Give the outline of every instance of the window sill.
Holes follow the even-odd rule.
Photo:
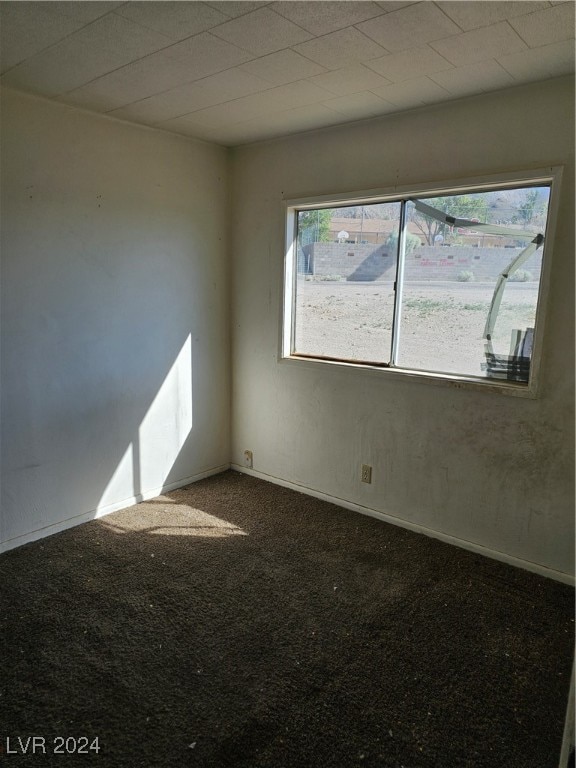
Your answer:
[[[278,357],[278,362],[282,365],[316,368],[322,366],[357,375],[381,376],[391,381],[417,382],[429,385],[476,391],[497,393],[510,396],[531,399],[536,399],[537,394],[534,382],[526,384],[501,380],[441,373],[367,364],[295,355]]]

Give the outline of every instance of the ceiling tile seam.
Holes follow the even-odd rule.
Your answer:
[[[209,33],[207,29],[205,31],[192,35],[182,40],[177,41],[173,41],[165,48],[158,49],[106,72],[67,91],[63,91],[59,96],[67,95],[96,82],[138,62],[143,61],[159,53],[165,52],[179,44],[194,37]],[[208,75],[202,75],[202,78],[193,79],[180,84],[181,85],[186,85],[201,79],[232,69],[240,65],[234,65],[230,67],[226,67],[222,70],[218,70]],[[173,88],[170,88],[165,91],[160,91],[149,95],[143,98],[149,98],[173,90]],[[229,43],[227,44],[244,51],[237,46]],[[178,59],[174,59],[174,63],[178,63]],[[250,60],[242,63],[248,63],[253,60]],[[126,106],[135,102],[129,102]],[[143,100],[138,98],[138,101]]]
[[[243,15],[217,25],[206,31],[212,33],[221,40],[235,46],[241,50],[254,55],[251,50],[236,43],[230,43],[229,40],[224,37],[220,37],[217,32],[218,27],[223,26],[239,18],[245,18],[264,9],[262,8],[258,8]],[[307,30],[278,13],[271,7],[274,3],[270,3],[265,7],[272,12],[281,20],[294,25],[301,31],[307,35],[312,35],[312,37],[302,42],[308,42],[315,39],[315,36]],[[268,55],[279,51],[271,51],[264,55]],[[279,50],[285,50],[284,48]]]
[[[108,71],[103,74],[99,75],[91,80],[87,81],[81,85],[67,91],[63,91],[61,95],[66,95],[74,91],[91,84],[102,78],[112,74],[139,61],[143,61],[152,56],[161,52],[169,51],[170,48],[173,47],[202,34],[210,33],[218,27],[229,22],[224,22],[214,26],[177,41],[170,40],[170,43],[166,47],[158,49],[131,61],[116,68]],[[323,66],[308,57],[303,53],[294,50],[294,46],[286,46],[286,47],[273,52],[260,55],[255,55],[247,49],[225,40],[227,44],[237,48],[250,54],[253,58],[243,63],[245,64],[254,62],[273,54],[274,53],[280,53],[284,51],[289,50],[301,56],[317,66]],[[222,70],[218,70],[210,75],[200,78],[187,81],[180,85],[186,85],[198,81],[207,77],[227,71],[235,68],[240,65],[233,65]],[[121,106],[123,108],[132,105],[150,97],[160,95],[174,89],[168,89],[166,90],[156,92],[136,101],[127,103]],[[148,31],[152,31],[165,37],[166,37],[163,33],[159,33],[152,29],[130,19],[130,22]],[[329,35],[334,34],[334,32],[330,32],[323,35],[313,37],[310,41],[320,39]],[[251,11],[241,15],[242,19],[257,11]],[[321,75],[336,70],[329,70],[323,67],[324,71]],[[391,53],[382,46],[379,46],[388,54]],[[308,34],[313,34],[297,25],[301,29]],[[275,12],[278,17],[287,20],[280,14]],[[114,13],[116,9],[109,11],[106,15]],[[299,80],[291,82],[298,82],[301,80],[306,80],[306,78],[300,78]],[[269,7],[273,3],[267,3],[265,7]],[[387,15],[384,13],[372,18],[376,18],[382,15]],[[121,107],[114,107],[110,112]],[[349,25],[344,28],[349,28],[355,25]],[[356,30],[361,34],[365,34],[358,30]],[[125,18],[118,14],[117,15],[121,18]],[[273,83],[271,87],[275,87]],[[379,56],[373,58],[380,58]],[[222,40],[222,38],[217,39]]]
[[[457,39],[463,35],[470,34],[477,32],[489,30],[490,28],[505,24],[525,48],[527,51],[531,47],[523,40],[508,22],[507,20],[501,20],[487,26],[471,30],[459,34],[437,39],[429,42],[428,44],[434,51],[440,55],[442,55],[435,47],[437,44],[443,42],[452,38]],[[479,60],[484,62],[484,59]],[[487,2],[492,0],[486,0]],[[457,64],[452,66],[458,66]]]
[[[385,53],[384,56],[378,55],[369,59],[346,61],[343,66],[336,69],[329,69],[301,51],[296,51],[293,46],[285,50],[290,50],[317,66],[323,67],[324,71],[318,75],[312,75],[309,77],[315,77],[320,75],[336,73],[342,69],[345,69],[351,66],[369,66],[368,62],[381,58],[388,55],[392,55],[392,53],[379,44]],[[325,35],[319,36],[308,42],[315,41],[343,30],[337,30],[334,32],[328,33]],[[353,28],[362,35],[367,36],[359,30],[353,25],[344,28],[349,29]],[[370,67],[371,71],[378,73]],[[321,2],[324,0],[316,0],[315,1]],[[369,38],[368,38],[371,42],[375,42]],[[384,75],[380,76],[386,79]]]
[[[430,51],[443,59],[446,63],[448,65],[445,71],[458,68],[442,54],[434,49],[431,44],[428,42],[415,48],[407,49],[393,53],[389,53],[384,56],[376,57],[365,62],[362,64],[368,67],[377,74],[378,74],[385,79],[389,79],[384,75],[383,75],[371,66],[370,62],[373,62],[381,59],[385,59],[389,56],[398,56],[404,54],[410,53],[410,51],[419,50],[426,48],[430,49]],[[403,82],[404,81],[388,81],[392,84]]]
[[[418,112],[436,107],[441,107],[445,104],[454,101],[472,99],[485,94],[474,94],[467,96],[456,96],[453,94],[448,94],[450,98],[445,100],[445,102],[424,104],[415,105],[410,107],[400,107],[390,104],[393,108],[389,113],[377,116],[373,115],[361,118],[352,118],[338,123],[336,127],[341,127],[355,123],[366,123],[389,118],[399,114]],[[328,131],[336,126],[330,125],[312,128],[305,128],[287,133],[280,136],[272,136],[268,138],[260,138],[252,140],[238,140],[230,139],[224,140],[228,143],[225,145],[232,148],[242,145],[273,141],[286,137],[296,136],[303,133],[315,133]],[[495,89],[495,92],[506,89]],[[518,84],[511,87],[518,87]]]
[[[208,75],[204,75],[199,78],[192,79],[183,83],[179,84],[179,87],[192,84],[201,84],[201,81],[218,74],[235,69],[246,64],[250,64],[271,55],[285,51],[291,51],[304,58],[311,63],[317,66],[322,66],[304,54],[298,51],[295,51],[293,47],[289,46],[288,47],[275,51],[271,54],[269,53],[256,56],[249,60],[238,65],[233,65],[222,70],[219,70]],[[142,61],[154,55],[163,51],[167,51],[169,48],[185,41],[183,40],[173,42],[169,47],[154,51],[141,57],[140,58],[109,71],[83,84],[68,91],[62,92],[61,96],[67,95],[81,88],[85,87],[126,67],[130,66],[138,61]],[[115,110],[131,106],[152,97],[169,93],[175,88],[170,88],[147,95],[132,102],[127,102],[119,107],[115,106],[109,110],[106,110],[102,113],[107,114]],[[309,78],[299,78],[295,80],[287,83],[277,84],[270,82],[270,88],[266,88],[258,92],[265,92],[274,88],[297,82],[310,82]],[[323,67],[323,72],[318,74],[328,74],[339,71],[337,70],[330,70]],[[204,32],[198,33],[187,38],[186,41],[201,34],[206,34],[210,30],[205,30]],[[360,66],[368,63],[374,59],[370,59],[365,62],[359,62]],[[388,51],[386,55],[392,55]],[[382,75],[383,79],[389,79]],[[383,57],[378,56],[375,59]],[[389,81],[391,85],[393,81]],[[450,66],[453,67],[453,66],[450,62]],[[244,14],[245,16],[249,14]],[[334,33],[326,33],[330,34]],[[236,97],[240,98],[244,97]],[[188,114],[192,113],[184,113]]]
[[[356,30],[367,37],[367,38],[381,47],[388,53],[400,53],[404,50],[408,50],[410,49],[405,49],[393,51],[388,51],[381,42],[378,41],[375,37],[371,37],[369,33],[363,31],[357,28],[356,26],[365,22],[357,22],[357,24],[353,25]],[[438,7],[435,2],[430,2],[430,0],[421,0],[421,2],[412,3],[405,8],[421,5],[432,5],[441,11]],[[443,39],[450,37],[458,37],[461,33],[460,31],[459,33],[448,35],[444,38],[438,38],[432,41],[428,41],[428,43]],[[444,14],[448,20],[460,29],[460,25],[455,22]],[[391,11],[388,13],[399,13],[405,9],[401,8],[396,11]],[[463,0],[466,1],[470,0]],[[491,0],[484,0],[487,1]]]
[[[352,27],[356,28],[356,24],[363,23],[367,21],[371,21],[382,16],[386,15],[392,11],[385,11],[379,5],[380,11],[371,16],[361,20],[353,24],[346,23],[341,27],[339,27],[328,32],[321,36],[324,36]],[[316,35],[309,30],[301,26],[302,25],[285,16],[279,11],[274,8],[274,3],[269,3],[272,7],[269,9],[274,11],[279,16],[289,21],[299,27],[308,34],[312,34],[313,36],[312,40],[318,39],[321,35]],[[323,0],[312,0],[320,3]]]
[[[333,129],[348,126],[352,124],[367,123],[383,119],[401,113],[424,109],[434,105],[426,104],[422,104],[407,108],[403,108],[391,104],[393,110],[385,115],[376,116],[372,115],[364,117],[345,119],[340,121],[335,125],[318,126],[313,128],[306,128],[269,137],[270,138],[263,138],[240,140],[235,143],[230,143],[225,145],[232,149],[243,146],[247,146],[259,143],[280,141],[284,139],[305,134],[314,134],[327,132]],[[342,113],[336,113],[340,118],[344,117]],[[234,139],[228,139],[227,142],[234,142]]]
[[[219,74],[236,69],[241,65],[233,65],[222,70],[219,70],[208,75],[204,75],[200,78],[194,79],[181,83],[175,88],[170,88],[156,92],[130,102],[126,102],[120,106],[115,106],[108,110],[104,110],[101,114],[108,114],[118,109],[123,109],[132,106],[148,99],[170,93],[177,88],[195,84],[201,85],[202,81]],[[85,83],[81,86],[62,93],[60,97],[65,96],[73,92],[89,85],[122,69],[157,53],[157,51],[143,57],[97,77],[92,80]],[[309,78],[299,78],[296,80],[281,84],[273,83],[262,78],[260,78],[270,86],[254,93],[263,93],[283,85],[287,85],[297,82],[309,82]],[[246,63],[250,63],[271,54],[256,57]],[[227,99],[210,106],[214,106],[231,101],[231,99]],[[330,70],[325,70],[322,74],[326,74]],[[282,50],[292,50],[290,47]],[[245,94],[246,97],[253,94]],[[242,96],[235,99],[245,98]],[[198,109],[203,109],[208,107],[202,107]],[[278,50],[276,53],[282,52]],[[187,112],[186,114],[192,114]]]
[[[217,0],[213,2],[206,1],[205,4],[216,9],[216,10],[220,10],[221,5],[225,5],[227,0]],[[254,9],[240,13],[235,16],[230,16],[229,19],[230,20],[243,17],[250,13],[254,12]],[[262,2],[262,5],[256,10],[260,10],[262,8],[267,7],[271,5],[273,0],[268,1],[270,2]],[[222,10],[223,14],[227,11]],[[129,3],[132,0],[128,0]]]
[[[395,104],[385,99],[377,94],[373,90],[368,90],[364,93],[368,93],[378,98],[386,106],[391,107],[395,109],[402,109],[399,107]],[[360,120],[363,119],[370,119],[367,117],[365,118],[356,118]],[[385,117],[386,113],[382,114],[384,115],[380,115],[380,117]],[[374,117],[372,114],[370,118]],[[392,85],[396,85],[393,82]]]
[[[113,107],[109,110],[104,110],[102,114],[107,114],[118,109],[123,109],[132,106],[148,99],[170,93],[177,88],[193,84],[202,86],[202,80],[206,80],[212,77],[238,68],[243,65],[233,65],[222,70],[219,70],[208,75],[203,75],[202,77],[183,82],[174,88],[170,88],[156,92],[130,102],[123,104],[119,107],[117,106]],[[298,78],[295,80],[279,84],[268,81],[261,77],[257,76],[270,86],[254,93],[264,93],[282,86],[300,82],[310,82],[309,78]],[[96,78],[70,91],[64,93],[63,95],[66,95],[97,81],[98,80],[122,69],[126,66],[129,66],[136,62],[132,62],[127,65],[118,68]],[[248,94],[230,99],[226,99],[223,101],[209,106],[217,106],[220,104],[227,103],[253,94]],[[251,63],[260,59],[265,58],[272,54],[266,54],[257,57],[247,62],[243,62],[243,64]],[[136,61],[140,61],[153,55],[158,52],[153,52]],[[273,53],[279,53],[286,50],[294,50],[291,48],[286,48]],[[187,112],[177,117],[181,117],[188,114],[192,114],[191,112]],[[319,74],[326,74],[330,72],[330,70],[326,70]],[[193,111],[199,111],[208,107],[201,107]],[[176,119],[174,116],[169,119]],[[329,93],[328,89],[322,89],[325,90]]]
[[[511,24],[509,19],[504,20],[512,30],[529,49],[534,50],[542,46],[538,45],[532,46],[528,41],[524,39],[518,30]],[[527,13],[520,16],[514,17],[514,19],[524,19],[529,16],[532,16],[538,13],[543,13],[543,10],[538,10]],[[549,8],[550,10],[555,7],[549,4]],[[574,0],[569,0],[570,2],[574,2]]]
[[[18,67],[55,47],[71,37],[86,29],[87,27],[100,21],[109,15],[114,14],[118,7],[117,5],[115,8],[110,10],[98,17],[84,24],[73,31],[65,35],[55,42],[41,49],[36,51],[31,55],[19,61],[19,62],[3,72],[2,73],[1,77],[3,77],[17,67]],[[123,3],[120,7],[128,3]],[[56,16],[61,17],[58,13]],[[46,4],[49,5],[48,1]]]
[[[522,82],[514,73],[507,69],[505,65],[499,58],[495,58],[495,60],[513,79],[516,83],[520,83]],[[527,49],[530,50],[538,50],[536,49]],[[522,52],[522,51],[518,53],[523,53],[526,51]],[[539,81],[535,81],[533,82],[537,82]]]
[[[229,103],[250,96],[268,92],[282,86],[268,82],[269,87],[250,93],[230,99],[228,98],[210,105],[200,107],[192,111],[185,112],[181,114],[171,116],[168,120],[178,119],[202,110],[207,109]],[[176,89],[168,89],[168,90],[155,93],[132,102],[124,104],[120,107],[114,107],[109,110],[105,110],[102,114],[109,114],[117,110],[131,107],[156,96],[161,96],[171,92]],[[205,76],[198,80],[191,81],[181,84],[183,86],[192,84],[201,86],[203,80],[208,79],[213,76],[237,68],[231,66],[230,68]],[[302,78],[292,82],[302,82],[307,80]],[[154,121],[153,125],[158,124]],[[292,83],[281,84],[288,85]]]
[[[440,11],[446,15],[449,20],[461,29],[463,33],[478,31],[482,29],[486,29],[497,24],[510,21],[507,17],[498,21],[492,21],[485,24],[467,29],[461,26],[457,21],[458,20],[452,18],[447,11],[442,8],[440,8],[435,0],[434,4],[437,6]],[[528,10],[520,14],[512,18],[523,18],[529,15],[540,12],[542,9],[537,10],[539,11]],[[492,0],[476,0],[480,2],[484,1],[489,2]],[[549,8],[553,7],[550,3],[546,1]],[[470,0],[460,0],[467,3]],[[509,0],[512,2],[518,2],[518,0]],[[526,2],[532,2],[532,0],[523,0]],[[568,2],[574,2],[574,0],[565,0]]]
[[[426,43],[426,46],[429,47],[431,51],[432,51],[438,55],[442,58],[449,64],[449,68],[447,69],[457,69],[457,66],[450,62],[448,58],[438,51],[433,48],[429,43]]]
[[[435,78],[451,70],[444,70],[444,71],[426,75],[440,87],[446,90],[447,86],[436,80]],[[481,83],[478,87],[480,88],[480,93],[488,93],[508,87],[513,87],[509,85],[499,86],[495,88],[491,88],[487,92]],[[493,62],[497,64],[508,74],[511,74],[493,57],[481,61],[481,64],[486,64]],[[449,92],[455,97],[459,97],[459,94],[455,94],[451,91]],[[462,67],[453,67],[454,71]],[[464,65],[465,67],[470,65]]]
[[[309,35],[312,35],[312,39],[311,37],[310,40],[315,40],[317,36],[313,33],[303,27],[299,23],[292,20],[284,16],[274,9],[274,3],[269,3],[268,6],[269,10],[273,12],[276,16],[284,21],[288,21],[292,24],[296,26],[302,31]],[[333,31],[338,31],[337,29]],[[303,42],[308,42],[307,40]]]
[[[442,103],[421,104],[410,107],[399,107],[395,105],[390,105],[394,108],[387,114],[378,116],[369,116],[362,118],[344,120],[336,125],[321,126],[313,128],[305,128],[280,135],[272,136],[268,138],[246,139],[222,139],[226,143],[222,145],[232,149],[243,146],[265,142],[274,142],[287,137],[297,136],[306,133],[320,133],[332,130],[333,128],[343,127],[355,123],[366,123],[389,118],[401,114],[418,112],[436,107],[440,107],[447,102],[471,99],[484,94],[478,94],[467,96],[456,96],[449,94],[451,97]],[[169,129],[161,129],[159,126],[158,130],[164,130],[180,136],[186,136]],[[208,141],[205,139],[196,139],[199,141]],[[215,141],[211,143],[219,143]]]
[[[110,12],[116,15],[120,18],[133,24],[148,32],[152,32],[166,38],[170,42],[166,47],[158,49],[140,58],[143,59],[160,52],[167,51],[169,48],[174,47],[192,39],[193,38],[203,34],[211,34],[211,31],[219,26],[229,23],[228,21],[221,23],[194,33],[183,38],[176,40],[171,39],[165,34],[145,25],[138,21],[128,18],[116,13],[116,9]],[[229,45],[243,51],[247,50],[240,46],[218,37],[218,40],[223,41]],[[175,0],[178,2],[187,1],[185,0]],[[133,62],[141,59],[137,59],[129,63],[135,63]],[[145,2],[149,2],[151,0],[144,0]],[[164,2],[166,0],[159,0],[160,2]],[[246,16],[250,14],[242,14]],[[81,2],[82,0],[75,0]]]
[[[377,87],[396,84],[392,80],[369,67],[368,62],[356,64],[353,67],[362,67],[366,68],[369,74],[377,74],[384,82]],[[338,97],[351,96],[357,93],[364,92],[368,92],[367,88],[361,88],[358,90],[342,92],[341,90],[337,91],[331,91],[334,95],[334,97]],[[341,70],[333,70],[326,74],[336,74]],[[321,87],[330,91],[330,87],[323,85]],[[307,79],[311,82],[311,77]],[[320,76],[313,76],[314,78]]]
[[[398,86],[406,86],[415,80],[419,80],[425,78],[432,79],[431,75],[424,74],[401,81],[393,83],[391,85]],[[449,96],[454,97],[456,96],[453,93],[447,90],[446,87],[438,83],[434,83]],[[398,106],[392,103],[394,102],[389,102],[381,96],[370,89],[369,92],[376,96],[384,102],[393,106]],[[435,102],[422,102],[422,104],[430,105]]]
[[[326,74],[339,70],[331,70],[327,68],[323,65],[316,61],[312,59],[304,53],[300,51],[295,50],[294,45],[282,50],[289,50],[304,58],[311,63],[317,66],[321,66],[324,70],[321,74]],[[321,39],[318,37],[312,39],[314,40]],[[277,51],[273,53],[279,53],[282,51]],[[332,32],[327,34],[333,34]],[[305,42],[311,42],[310,40]],[[336,31],[341,31],[340,29]],[[265,55],[270,55],[269,53]],[[263,58],[262,56],[258,58]]]
[[[263,91],[253,94],[249,94],[231,99],[226,100],[218,104],[211,105],[207,107],[201,107],[190,112],[185,113],[177,117],[179,118],[186,118],[189,116],[201,111],[226,104],[232,104],[244,98],[261,93],[268,93],[269,91],[284,87],[286,85],[290,85],[291,83],[279,85],[272,85],[272,87]],[[311,106],[315,104],[321,104],[324,102],[309,102],[311,103],[298,105],[285,110],[280,107],[280,110],[284,111],[288,111],[306,106]],[[334,98],[334,94],[325,89],[320,86],[315,86],[325,92],[328,99]],[[279,111],[274,108],[269,114],[275,114]],[[308,82],[305,78],[294,82]],[[177,119],[176,117],[173,117],[168,120]],[[158,123],[153,123],[153,125],[160,124]],[[194,122],[192,119],[190,122]]]
[[[108,71],[86,82],[81,85],[67,91],[63,91],[61,95],[65,95],[73,92],[74,91],[91,84],[102,78],[112,74],[139,61],[143,61],[152,56],[159,53],[169,51],[169,49],[173,47],[189,40],[202,34],[211,34],[211,30],[216,29],[216,27],[228,23],[227,21],[215,26],[193,34],[185,38],[175,41],[171,39],[169,43],[166,47],[158,49],[124,64],[114,69]],[[242,64],[251,63],[272,54],[268,53],[260,55],[255,55],[249,50],[226,40],[223,41],[231,46],[250,54],[252,58]],[[318,66],[322,66],[310,59],[306,56],[294,50],[293,46],[288,46],[271,53],[279,53],[286,50],[289,50],[302,56],[312,63],[316,64]],[[218,70],[210,75],[200,78],[196,80],[193,79],[181,84],[185,85],[215,74],[219,74],[230,69],[233,69],[241,65],[234,65],[231,67],[227,67],[222,70]],[[151,31],[166,37],[163,33],[159,33],[152,29],[130,19],[130,22],[148,31]],[[168,92],[173,89],[168,89],[165,91],[160,91],[143,98],[148,98]],[[243,18],[256,11],[251,11],[241,15]],[[108,12],[104,15],[114,14],[116,9]],[[128,106],[138,102],[130,102],[122,106]],[[272,3],[268,3],[263,7],[268,7]],[[124,19],[126,18],[116,14],[120,18]],[[279,15],[281,14],[275,14],[281,18],[285,18]],[[324,68],[325,72],[331,71]],[[8,70],[2,74],[7,74]],[[223,40],[223,38],[218,38],[219,40]],[[304,30],[308,34],[312,34]],[[315,40],[319,38],[311,38]],[[136,101],[140,101],[143,99],[139,99]],[[73,31],[72,35],[76,33]],[[117,106],[113,109],[119,108]],[[234,18],[240,18],[239,16]],[[126,3],[122,5],[128,4]]]
[[[520,41],[528,48],[526,49],[533,49],[526,40],[524,40],[518,31],[511,25],[509,20],[507,18],[504,22],[512,32],[513,34],[517,36]],[[533,15],[531,14],[526,14],[523,16],[529,15]],[[536,48],[541,46],[535,46]]]
[[[299,43],[294,45],[302,45],[307,43],[319,41],[326,37],[334,35],[347,29],[353,29],[361,35],[367,38],[371,43],[375,43],[381,47],[386,53],[391,53],[384,46],[371,38],[365,33],[358,29],[356,24],[348,25],[341,29],[326,33],[322,35],[318,35],[303,43]],[[311,0],[321,2],[325,0]],[[388,14],[380,14],[384,16]],[[334,0],[337,2],[341,0]],[[358,22],[359,24],[364,22]],[[299,55],[305,55],[304,53]]]
[[[263,119],[270,117],[280,117],[283,115],[288,115],[296,109],[302,108],[300,107],[291,107],[293,108],[275,110],[263,116]],[[249,118],[251,119],[241,121],[232,125],[233,130],[240,130],[243,128],[252,126],[256,120],[261,118]],[[332,112],[335,117],[341,120],[344,114],[327,106],[325,108]],[[318,128],[303,128],[294,133],[297,133],[307,132],[311,130],[318,130]],[[290,132],[283,135],[293,135],[295,134]],[[320,129],[325,128],[331,126],[321,126]],[[257,139],[254,141],[260,141],[264,139]],[[360,120],[371,118],[359,118]],[[312,106],[310,105],[300,105],[303,106]],[[345,124],[344,122],[340,124]]]
[[[255,11],[248,11],[235,17],[230,17],[225,21],[220,21],[197,32],[193,33],[187,37],[171,40],[171,44],[175,45],[188,40],[193,37],[206,32],[211,32],[211,30],[228,23],[236,18],[247,16]],[[159,31],[141,21],[136,20],[131,17],[123,16],[116,12],[121,8],[131,4],[135,0],[129,0],[108,13],[115,13],[125,19],[145,29],[150,32],[167,36],[164,32]],[[175,0],[178,2],[197,2],[198,4],[206,6],[214,10],[218,10],[208,3],[197,0]],[[167,0],[156,0],[156,2],[164,2]],[[87,0],[76,0],[76,2],[81,2]],[[144,0],[144,2],[150,2],[150,0]],[[233,42],[228,44],[235,45]],[[220,1],[225,3],[225,0]],[[270,6],[270,3],[265,4]]]
[[[437,10],[445,16],[447,20],[454,24],[455,25],[463,32],[467,31],[454,19],[441,7],[439,6],[437,2],[432,3],[437,9]],[[491,25],[486,25],[489,26]]]

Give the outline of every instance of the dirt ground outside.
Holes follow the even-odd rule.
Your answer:
[[[404,287],[398,362],[401,367],[477,376],[486,375],[480,365],[485,361],[483,331],[495,287],[495,283],[433,282],[407,282]],[[295,345],[295,353],[376,363],[390,362],[394,294],[392,282],[370,282],[316,281],[299,278],[297,283]],[[534,327],[538,288],[538,282],[512,283],[506,286],[494,334],[494,352],[509,355],[512,330]]]

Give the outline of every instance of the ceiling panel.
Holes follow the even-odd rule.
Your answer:
[[[220,1],[216,0],[213,2],[209,2],[206,4],[220,11],[230,18],[234,18],[238,16],[244,15],[269,4],[269,0],[262,2],[253,2],[249,0],[241,0],[237,1],[233,0],[226,0]]]
[[[441,2],[437,3],[441,10],[465,31],[487,26],[518,16],[531,13],[549,7],[549,3],[532,0],[527,1],[519,0],[510,0],[502,2],[486,2],[486,0],[454,0],[456,1]]]
[[[376,4],[380,6],[384,12],[390,12],[415,4],[415,0],[405,1],[401,1],[395,2],[391,0],[377,0]]]
[[[236,46],[219,39],[210,33],[206,32],[191,37],[173,45],[169,49],[170,57],[183,63],[189,68],[190,80],[196,80],[227,69],[250,60],[254,57],[246,51]]]
[[[274,11],[289,19],[309,32],[317,36],[327,34],[358,23],[382,14],[382,7],[373,2],[349,2],[345,0],[326,0],[319,3],[294,1],[288,2],[278,2],[273,5]]]
[[[325,72],[325,68],[289,48],[281,51],[256,59],[246,64],[242,65],[241,69],[269,81],[271,83],[278,85],[303,79]]]
[[[226,14],[202,2],[191,3],[187,2],[166,0],[160,3],[145,1],[132,0],[126,3],[116,12],[121,15],[138,23],[147,28],[163,34],[175,42],[207,30],[216,25],[229,20]]]
[[[265,55],[294,45],[311,38],[311,34],[268,8],[263,8],[229,21],[213,29],[213,34],[258,56]]]
[[[500,58],[499,62],[514,78],[518,82],[528,82],[533,81],[535,77],[541,79],[560,76],[574,72],[575,45],[573,40],[552,44],[536,49],[532,49]]]
[[[271,88],[271,84],[237,69],[232,70],[192,83],[187,84],[129,105],[112,113],[116,116],[126,119],[142,120],[147,123],[156,123],[188,114],[192,112]]]
[[[512,19],[510,24],[530,47],[536,47],[569,39],[574,37],[575,11],[574,3],[567,3],[529,14],[525,16]]]
[[[315,39],[300,45],[295,46],[295,50],[328,69],[340,69],[348,64],[359,63],[384,55],[387,51],[354,27],[350,27]]]
[[[220,102],[207,90],[203,89],[201,85],[196,82],[159,94],[111,111],[110,114],[123,119],[152,124],[163,122],[188,114],[193,111],[216,105]]]
[[[367,66],[395,83],[421,75],[429,74],[453,68],[452,64],[445,58],[428,46],[424,46],[399,53],[390,55],[368,62]]]
[[[51,4],[46,3],[39,7],[23,2],[12,2],[2,4],[2,22],[0,26],[0,52],[1,72],[5,71],[66,37],[83,26],[84,22],[80,21],[55,13],[51,10]]]
[[[514,78],[496,60],[487,61],[430,74],[430,78],[439,85],[455,96],[466,96],[471,94],[504,88],[514,85]]]
[[[384,86],[390,83],[390,81],[363,65],[355,65],[341,69],[332,71],[310,78],[311,82],[337,95],[345,95]]]
[[[329,0],[246,2],[201,0],[105,2],[59,0],[0,2],[3,74],[1,84],[134,122],[157,126],[181,134],[228,145],[367,118],[574,72],[574,3],[513,0],[457,0],[413,2]]]
[[[83,0],[79,3],[78,0],[51,0],[43,4],[52,12],[86,24],[91,22],[111,11],[116,9],[123,5],[123,2],[116,2],[109,0]],[[33,3],[19,2],[11,4],[22,5],[38,5]]]
[[[365,91],[338,97],[325,101],[323,105],[345,116],[349,119],[357,119],[384,114],[395,109],[394,105],[385,101],[373,93]]]
[[[30,58],[7,73],[2,79],[4,84],[48,95],[56,95],[73,89],[119,67],[169,45],[171,41],[164,36],[146,29],[117,15],[113,12],[78,31],[45,51]]]
[[[528,47],[517,33],[511,28],[507,22],[502,22],[491,26],[468,32],[431,43],[431,46],[455,66],[470,64],[524,50]]]
[[[388,86],[375,90],[376,95],[380,96],[384,101],[389,102],[398,107],[406,108],[410,108],[445,100],[453,96],[447,91],[428,77],[421,77]]]
[[[304,125],[304,131],[340,123],[342,119],[342,115],[321,104],[314,104],[296,107],[289,110],[283,110],[257,121],[252,121],[234,126],[238,136],[251,132],[258,131],[260,137],[283,135],[288,127],[289,130],[303,130],[299,127]]]
[[[333,94],[307,80],[276,87],[267,93],[271,98],[275,99],[279,109],[293,108],[310,104],[319,103],[328,98],[331,98]]]
[[[190,80],[190,73],[186,65],[171,58],[167,52],[161,51],[148,57],[144,58],[118,69],[66,94],[60,99],[68,103],[104,111],[108,111],[139,100],[157,93],[163,92]]]
[[[415,5],[409,6],[358,25],[361,31],[391,52],[414,48],[425,43],[452,35],[460,34],[460,28],[451,20],[432,2],[424,2]]]
[[[270,94],[270,90],[265,92],[254,94],[218,105],[196,111],[181,118],[191,122],[207,126],[217,127],[223,124],[231,124],[245,121],[278,111],[282,108],[282,104]]]

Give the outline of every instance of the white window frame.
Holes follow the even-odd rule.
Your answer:
[[[562,173],[562,165],[525,171],[505,173],[441,182],[406,185],[349,193],[332,193],[303,197],[288,197],[284,200],[285,250],[282,291],[279,350],[278,362],[307,366],[336,367],[340,370],[460,388],[487,390],[515,396],[534,398],[538,395],[546,310],[548,298],[552,259],[554,234],[557,220]],[[546,234],[543,249],[542,264],[535,323],[535,332],[529,379],[527,383],[431,371],[421,371],[403,367],[357,361],[343,361],[319,357],[298,355],[294,350],[297,262],[296,248],[298,211],[330,207],[406,201],[412,198],[463,194],[526,186],[549,183],[550,193]],[[399,310],[403,285],[403,259],[399,258],[395,302],[395,318],[399,317]],[[393,330],[392,345],[398,344],[398,334]],[[399,241],[403,239],[401,225]]]

